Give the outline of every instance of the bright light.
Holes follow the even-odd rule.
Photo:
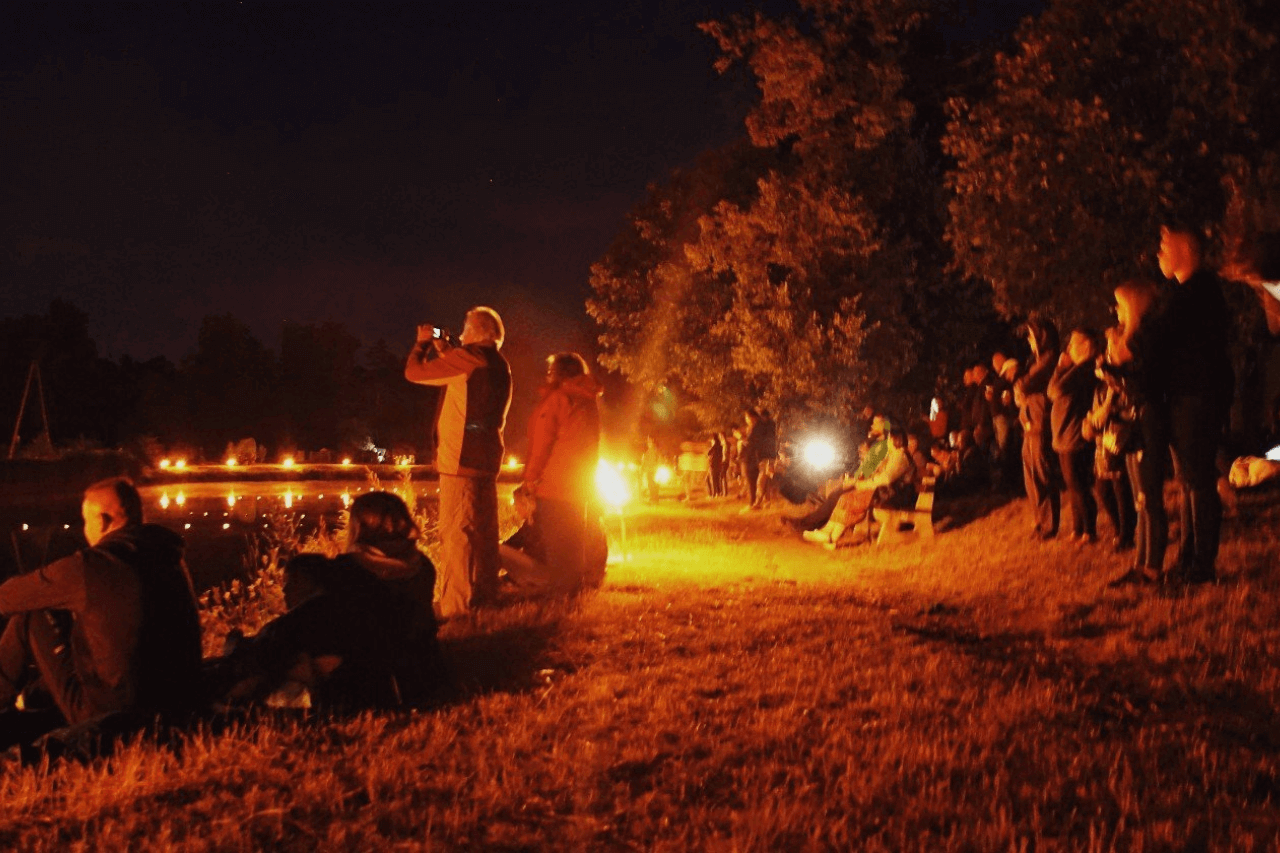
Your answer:
[[[805,446],[803,450],[803,457],[807,464],[816,469],[827,469],[835,462],[837,457],[836,450],[830,442],[824,439],[812,439]]]
[[[291,468],[295,466],[295,459],[291,456],[285,456],[281,462],[282,466],[286,468]]]
[[[180,507],[185,505],[186,499],[185,492],[179,491],[176,496],[175,501],[176,505]]]
[[[171,460],[166,458],[160,460],[159,465],[160,469],[168,469],[172,464]]]
[[[229,523],[225,523],[222,525],[222,529],[225,530],[229,529],[230,525]]]
[[[177,459],[173,466],[177,469],[184,469],[186,466],[186,459]]]
[[[341,501],[344,507],[349,507],[351,503],[351,497],[349,492],[345,491],[341,495]]]
[[[171,505],[171,500],[167,493],[162,493],[162,494],[159,500],[159,504],[162,509],[166,509]]]
[[[597,468],[596,477],[596,484],[599,494],[606,503],[615,509],[620,510],[631,498],[630,490],[625,478],[601,459]]]
[[[291,490],[287,490],[284,496],[284,504],[286,508],[292,508],[294,501],[294,496]]]
[[[229,457],[225,463],[227,467],[235,467],[238,463],[237,459],[233,457]]]
[[[672,469],[666,465],[661,465],[657,467],[654,475],[654,479],[657,484],[661,486],[667,485],[671,482],[673,475]]]
[[[226,500],[228,507],[234,507],[236,503],[237,498],[233,490],[232,492],[228,493]]]
[[[520,467],[520,461],[516,456],[512,455],[507,457],[506,463],[506,467],[513,469]]]
[[[1265,458],[1271,461],[1280,461],[1280,444],[1279,446],[1274,447],[1265,454]]]
[[[343,457],[341,464],[344,466],[350,466],[352,463],[352,459],[349,457]]]

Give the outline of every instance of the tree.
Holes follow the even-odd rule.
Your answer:
[[[181,370],[187,391],[189,436],[180,437],[197,443],[208,453],[220,453],[227,443],[245,438],[248,430],[256,440],[270,442],[278,441],[279,419],[274,402],[277,398],[276,365],[273,353],[253,336],[249,328],[231,315],[210,315],[202,321],[195,352],[183,359]]]
[[[592,271],[596,297],[589,309],[600,325],[605,361],[649,389],[674,380],[703,410],[721,416],[747,402],[790,413],[847,413],[870,404],[911,409],[990,315],[988,302],[972,282],[946,272],[938,120],[943,89],[927,84],[958,64],[937,34],[933,13],[940,4],[925,0],[802,2],[803,17],[779,22],[760,15],[705,25],[723,50],[722,70],[741,62],[756,76],[762,95],[746,124],[757,157],[737,160],[746,169],[711,172],[700,162],[698,176],[681,175],[634,214],[628,233]],[[722,193],[691,193],[700,179]],[[654,351],[672,353],[672,361],[655,360]],[[657,339],[662,346],[636,347],[636,342]]]
[[[324,448],[336,449],[344,441],[344,427],[358,412],[356,355],[361,343],[339,323],[327,322],[315,325],[286,322],[282,328],[279,368],[280,410],[285,431],[282,437],[287,444],[313,450]]]
[[[992,283],[999,308],[1010,314],[1045,313],[1065,325],[1101,319],[1113,287],[1127,276],[1153,275],[1157,225],[1173,217],[1216,232],[1224,228],[1230,195],[1274,193],[1280,120],[1274,113],[1277,87],[1276,26],[1270,0],[1125,0],[1119,3],[1061,0],[1020,28],[1014,53],[997,57],[992,85],[986,97],[954,99],[945,146],[956,162],[947,179],[953,193],[948,234],[959,270]]]

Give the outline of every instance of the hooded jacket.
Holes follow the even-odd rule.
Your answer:
[[[7,616],[37,610],[65,610],[73,616],[68,653],[82,693],[76,708],[61,708],[69,723],[74,724],[105,713],[120,711],[152,713],[193,709],[200,700],[201,630],[192,583],[182,558],[184,543],[181,537],[160,525],[133,525],[111,532],[95,546],[0,584],[0,614]]]
[[[598,399],[604,390],[594,376],[586,374],[562,381],[558,386],[546,386],[541,400],[531,417],[529,429],[529,458],[525,467],[524,482],[530,493],[539,498],[579,502],[591,501],[595,493],[595,474],[599,456],[599,418]]]

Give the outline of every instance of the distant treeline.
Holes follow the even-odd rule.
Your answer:
[[[125,356],[117,361],[101,357],[89,333],[87,314],[72,304],[56,299],[44,315],[0,319],[0,419],[7,453],[33,361],[38,366],[52,447],[162,447],[218,458],[228,443],[251,437],[275,454],[285,449],[355,451],[371,440],[381,447],[421,453],[429,439],[427,425],[435,400],[429,389],[410,385],[403,380],[403,354],[380,342],[366,348],[339,323],[284,324],[279,353],[258,341],[246,325],[231,315],[205,317],[194,350],[175,363],[164,356],[141,361]],[[37,452],[45,425],[38,386],[32,383],[19,429],[21,454]]]

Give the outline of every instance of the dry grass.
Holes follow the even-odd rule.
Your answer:
[[[426,713],[326,722],[267,718],[221,734],[198,733],[174,748],[139,743],[98,764],[0,770],[0,847],[41,850],[177,847],[195,850],[535,849],[754,850],[1270,850],[1280,846],[1280,757],[1277,574],[1272,564],[1279,511],[1259,495],[1227,529],[1222,584],[1179,597],[1104,588],[1123,563],[1101,550],[1024,541],[1020,506],[1006,506],[922,544],[823,552],[786,534],[769,517],[740,517],[724,506],[665,507],[628,520],[628,560],[612,566],[606,588],[579,601],[494,610],[443,632],[464,695],[455,703]]]

